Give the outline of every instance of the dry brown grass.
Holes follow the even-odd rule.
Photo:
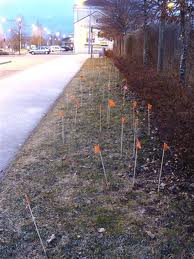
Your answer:
[[[192,253],[186,229],[175,229],[178,219],[182,220],[181,214],[173,224],[171,215],[178,209],[174,205],[174,212],[170,208],[169,198],[173,200],[173,196],[164,195],[160,197],[154,192],[144,193],[144,186],[133,191],[130,189],[131,181],[129,165],[132,147],[132,143],[130,102],[127,102],[123,110],[121,90],[118,84],[117,73],[110,63],[102,59],[87,61],[78,74],[67,87],[53,109],[48,114],[38,127],[36,131],[23,148],[20,155],[8,171],[6,176],[1,185],[1,198],[0,207],[1,215],[0,230],[2,228],[0,258],[40,258],[42,254],[40,245],[30,217],[23,200],[25,193],[31,197],[31,205],[44,242],[53,234],[57,237],[51,244],[47,244],[47,251],[50,258],[168,258],[167,256],[178,259],[183,252]],[[97,143],[101,145],[105,166],[108,174],[109,188],[105,186],[99,157],[94,154],[93,146]],[[77,100],[81,100],[80,75],[83,75],[83,104],[78,111],[76,128],[75,124],[75,102],[70,102],[67,110],[67,96],[75,96]],[[120,119],[124,113],[127,118],[124,135],[124,156],[120,158],[120,132],[121,128]],[[116,103],[116,107],[111,113],[111,127],[107,128],[106,118],[108,94]],[[65,114],[65,145],[62,144],[61,131],[61,120],[58,113],[63,110]],[[99,114],[98,107],[101,102],[103,106],[103,124],[102,133],[99,132]],[[107,91],[108,77],[110,70],[111,90]],[[169,224],[171,224],[170,228],[176,231],[176,240],[169,231]],[[105,233],[99,233],[98,228],[105,228]],[[191,226],[191,218],[187,217],[187,224]],[[138,182],[142,176],[138,175]],[[179,236],[180,231],[185,234]],[[186,242],[181,246],[181,241]]]

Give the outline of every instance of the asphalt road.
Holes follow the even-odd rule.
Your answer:
[[[0,78],[4,78],[18,72],[34,66],[40,64],[42,64],[55,59],[59,57],[59,55],[33,55],[35,56],[28,54],[30,55],[18,55],[0,56]],[[67,54],[70,52],[66,52]]]
[[[57,98],[71,79],[77,73],[84,62],[87,58],[87,55],[65,55],[55,58],[51,58],[40,64],[34,63],[31,67],[8,76],[4,78],[0,78],[0,170],[1,174],[13,159],[18,150],[41,119],[47,112],[49,108]]]

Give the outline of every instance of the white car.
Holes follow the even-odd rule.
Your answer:
[[[33,55],[38,54],[50,54],[50,49],[48,47],[44,46],[38,46],[38,47],[30,49],[29,52],[29,53]]]
[[[61,46],[55,45],[57,46],[50,46],[50,49],[51,53],[60,53],[64,51],[63,48],[59,47]]]

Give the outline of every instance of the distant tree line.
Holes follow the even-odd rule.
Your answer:
[[[26,46],[37,45],[35,46],[48,45],[60,45],[62,44],[62,40],[54,34],[48,33],[44,27],[38,22],[34,24],[28,28],[27,24],[26,26],[24,18],[22,16],[20,27],[16,20],[9,29],[6,36],[3,35],[3,32],[1,32],[0,39],[0,48],[6,48],[14,50],[12,51],[17,51],[21,48],[26,48]],[[32,32],[28,32],[32,30]]]

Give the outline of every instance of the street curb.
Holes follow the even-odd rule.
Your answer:
[[[6,61],[1,63],[0,64],[1,65],[11,63],[13,61]]]

